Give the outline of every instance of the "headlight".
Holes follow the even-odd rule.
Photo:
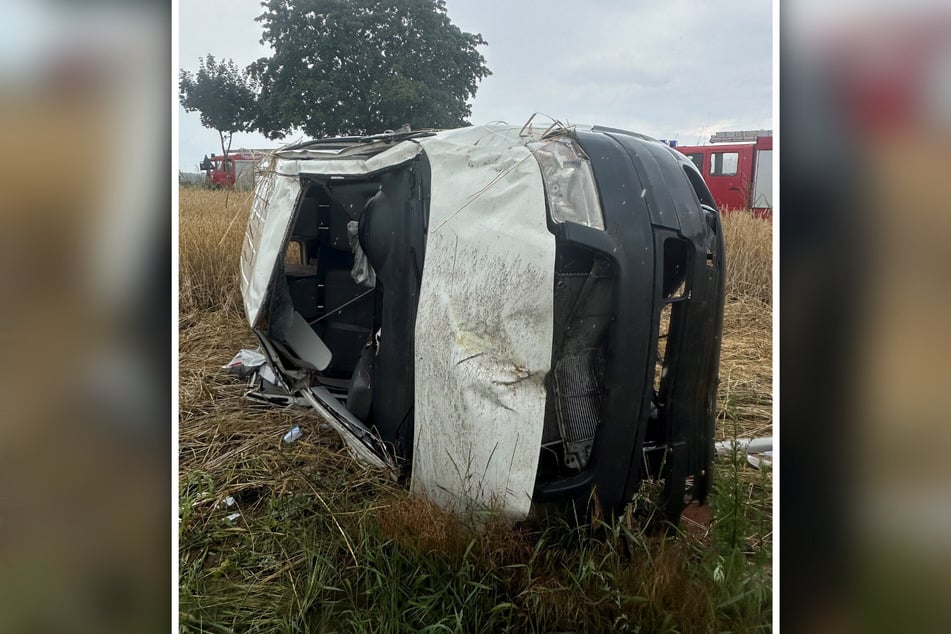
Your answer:
[[[553,222],[571,222],[602,230],[604,230],[603,216],[590,162],[567,137],[529,143],[527,147],[533,153],[541,168],[550,215]]]

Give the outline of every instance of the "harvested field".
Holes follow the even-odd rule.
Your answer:
[[[719,392],[720,415],[724,423],[720,428],[721,439],[732,436],[770,436],[772,432],[772,223],[747,212],[732,212],[723,218],[724,238],[727,251],[727,278],[723,341],[721,351],[721,384]]]
[[[751,469],[739,456],[718,460],[710,525],[685,524],[684,534],[666,538],[646,533],[629,517],[614,525],[579,529],[560,524],[528,530],[492,521],[483,532],[408,493],[351,459],[339,439],[305,411],[252,407],[243,397],[244,383],[220,369],[239,348],[257,346],[243,317],[237,282],[238,256],[251,199],[248,193],[183,189],[180,193],[180,408],[179,455],[180,614],[182,631],[419,631],[423,629],[458,631],[748,631],[768,629],[771,617],[771,475]],[[724,219],[729,271],[719,399],[720,437],[771,435],[771,224],[747,214],[735,213]],[[305,432],[295,444],[282,446],[281,437],[295,423]]]

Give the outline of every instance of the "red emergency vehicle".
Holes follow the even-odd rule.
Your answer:
[[[689,157],[700,171],[720,210],[726,212],[739,209],[751,209],[760,217],[770,217],[772,208],[772,132],[767,130],[719,132],[710,137],[710,145],[673,147]]]
[[[271,150],[256,150],[243,149],[230,152],[227,156],[213,153],[209,156],[205,156],[200,166],[201,170],[205,172],[206,185],[213,188],[229,188],[241,184],[243,180],[248,181],[243,188],[250,189],[253,185],[254,180],[253,176],[254,168]]]

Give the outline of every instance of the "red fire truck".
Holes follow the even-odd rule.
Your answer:
[[[693,146],[673,146],[692,160],[700,171],[718,206],[723,211],[742,209],[751,209],[760,217],[770,217],[772,208],[772,130],[767,130],[718,132],[711,137],[709,145]]]
[[[205,172],[205,181],[207,186],[214,188],[225,188],[236,187],[240,189],[252,189],[254,184],[254,169],[267,154],[274,150],[241,149],[230,153],[226,156],[212,153],[210,157],[206,155],[200,165],[201,170]]]

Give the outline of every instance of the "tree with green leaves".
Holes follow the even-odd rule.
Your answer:
[[[257,60],[248,69],[260,86],[259,109],[254,127],[274,139],[297,127],[313,137],[368,134],[409,125],[414,129],[467,126],[471,110],[468,100],[475,95],[478,83],[491,73],[477,47],[487,44],[480,35],[463,32],[449,20],[444,0],[263,0],[264,13],[256,19],[263,24],[262,42],[271,46],[274,55]]]
[[[198,111],[203,126],[218,131],[221,141],[222,153],[226,158],[230,150],[233,132],[251,131],[256,115],[256,94],[253,81],[246,71],[239,69],[231,59],[218,61],[210,54],[203,60],[199,60],[199,71],[194,74],[182,69],[179,76],[180,102],[187,112]]]

